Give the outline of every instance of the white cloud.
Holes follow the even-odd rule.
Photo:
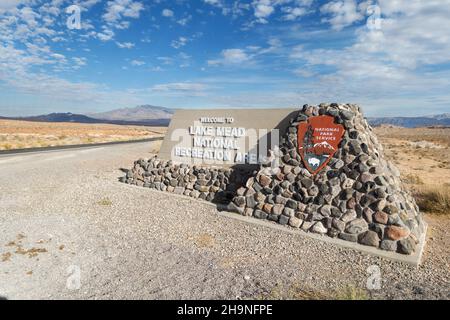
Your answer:
[[[171,42],[171,46],[176,49],[178,49],[185,46],[189,41],[192,41],[188,38],[184,37],[180,37],[176,40],[174,40]]]
[[[168,9],[163,9],[162,12],[162,16],[167,17],[172,17],[174,16],[174,12],[172,10]]]
[[[156,58],[159,62],[160,60],[163,65],[169,65],[173,64],[173,58],[169,57],[161,56]]]
[[[96,4],[102,2],[102,0],[74,0],[71,4],[75,4],[79,6],[85,11],[89,9]],[[66,6],[66,4],[64,2],[64,0],[52,0],[51,3],[52,5],[57,6],[62,6],[60,5]]]
[[[143,61],[139,60],[133,60],[129,63],[133,66],[141,66],[147,64]]]
[[[206,4],[215,5],[219,5],[221,4],[219,0],[203,0]]]
[[[254,11],[254,15],[255,19],[245,24],[243,29],[246,30],[253,26],[257,23],[265,24],[269,22],[269,18],[273,16],[278,7],[281,7],[281,11],[283,14],[282,19],[286,21],[293,21],[306,14],[310,12],[309,8],[312,4],[314,0],[254,0],[251,4]]]
[[[230,16],[234,19],[240,16],[241,16],[252,8],[251,4],[240,1],[234,0],[236,1],[232,1],[210,0],[203,0],[203,2],[210,5],[215,7],[215,8],[219,9],[224,16]]]
[[[130,49],[134,47],[135,45],[135,44],[130,42],[126,42],[120,43],[122,42],[116,42],[116,44],[119,48],[123,48]]]
[[[177,82],[175,83],[157,84],[150,88],[151,92],[157,93],[161,95],[162,94],[170,96],[205,96],[208,88],[206,84],[201,83],[187,82]]]
[[[137,1],[127,0],[114,0],[107,2],[107,6],[105,14],[102,16],[105,21],[110,24],[118,23],[124,17],[135,18],[139,18],[141,12],[144,8],[143,4]]]
[[[247,53],[247,52],[241,49],[226,49],[221,52],[221,59],[215,60],[210,60],[209,59],[208,64],[213,66],[222,64],[226,65],[233,64],[240,64],[242,63],[250,60],[250,56]]]
[[[283,16],[283,20],[292,21],[293,21],[306,14],[307,12],[307,10],[305,8],[301,7],[285,7],[281,10],[286,14]]]
[[[366,25],[356,29],[354,43],[344,48],[326,49],[309,49],[305,46],[298,46],[289,51],[290,57],[304,66],[305,70],[319,73],[310,89],[328,97],[335,95],[334,100],[359,100],[373,107],[375,102],[383,98],[384,103],[390,99],[389,106],[395,107],[395,103],[412,103],[415,97],[419,97],[414,105],[430,105],[429,101],[440,101],[441,107],[447,100],[447,107],[450,103],[450,98],[441,92],[450,92],[450,81],[445,71],[450,61],[450,18],[450,4],[445,5],[440,1],[428,1],[412,0],[407,2],[380,0],[379,5],[383,14],[380,30],[369,29]],[[352,17],[334,21],[333,29],[340,28],[360,18],[356,15],[349,15]],[[356,10],[364,11],[361,5],[359,10],[352,6],[352,13]],[[323,66],[332,71],[323,72]]]
[[[183,82],[179,82],[177,83],[160,84],[152,87],[152,90],[157,91],[168,91],[172,90],[177,91],[198,91],[206,89],[206,85],[199,83]]]
[[[276,53],[282,50],[282,42],[277,38],[271,38],[267,41],[269,46],[265,47],[255,46],[250,45],[245,47],[245,49],[236,48],[226,49],[222,50],[219,59],[208,60],[207,62],[209,66],[228,65],[241,65],[244,63],[248,66],[252,65],[253,67],[257,62],[257,58],[262,56]]]
[[[265,18],[269,16],[273,13],[275,9],[274,8],[271,4],[271,1],[267,0],[259,0],[254,4],[255,16],[258,18]]]
[[[16,8],[19,4],[26,2],[27,1],[21,0],[2,0],[0,3],[0,13],[6,11],[12,10]]]
[[[79,67],[84,66],[87,64],[87,59],[83,57],[73,57],[72,60],[74,61],[75,65]]]
[[[249,60],[249,57],[246,52],[240,49],[227,49],[222,52],[225,61],[231,63],[241,63]]]
[[[178,20],[177,23],[183,26],[186,26],[192,18],[192,15],[190,15],[188,16]]]
[[[354,23],[363,19],[365,14],[357,4],[355,0],[342,0],[338,1],[332,1],[327,3],[320,8],[321,13],[332,16],[328,18],[322,20],[331,24],[333,29],[340,30],[347,26],[351,25]]]
[[[272,0],[255,0],[253,3],[254,11],[254,15],[259,23],[267,23],[267,19],[275,10],[274,4]]]
[[[108,41],[113,39],[115,34],[113,31],[105,27],[103,31],[96,34],[97,37],[102,41]]]

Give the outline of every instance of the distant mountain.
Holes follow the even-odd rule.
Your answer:
[[[173,109],[163,107],[148,105],[143,105],[132,108],[127,108],[117,109],[110,111],[100,113],[96,113],[88,114],[88,116],[98,119],[107,120],[132,121],[146,121],[158,119],[170,119],[174,113]]]
[[[369,123],[373,126],[387,125],[391,125],[409,128],[421,127],[434,126],[450,126],[450,113],[446,113],[442,114],[429,116],[415,117],[368,117],[367,119]]]
[[[0,119],[21,120],[25,121],[44,122],[64,122],[87,123],[98,123],[99,120],[88,117],[84,115],[79,114],[67,113],[50,113],[52,114],[34,116],[20,117],[0,117]]]
[[[68,122],[77,123],[103,123],[123,125],[155,126],[168,126],[170,119],[164,118],[166,119],[148,119],[139,121],[114,120],[99,119],[80,114],[66,113],[51,113],[51,114],[23,117],[0,117],[0,119],[19,120],[23,121],[44,122],[60,122],[64,123]]]

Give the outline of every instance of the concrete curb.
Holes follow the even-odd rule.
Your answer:
[[[355,250],[360,252],[398,262],[405,263],[417,267],[420,265],[425,247],[428,226],[425,222],[425,229],[419,241],[418,248],[413,254],[408,255],[382,250],[374,247],[366,246],[336,238],[333,238],[323,235],[307,232],[287,226],[284,226],[277,223],[265,220],[261,220],[256,218],[243,216],[237,213],[226,211],[225,205],[215,204],[204,200],[192,198],[188,196],[170,193],[149,188],[145,188],[133,185],[117,182],[120,185],[133,188],[148,190],[153,192],[183,199],[186,199],[213,207],[218,211],[218,215],[222,217],[229,218],[255,225],[266,227],[288,233],[303,236],[342,247]]]

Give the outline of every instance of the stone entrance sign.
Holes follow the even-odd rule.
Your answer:
[[[316,117],[311,117],[305,122],[301,122],[298,126],[298,144],[299,152],[306,168],[314,175],[326,166],[338,149],[340,143],[345,130],[343,126],[334,123],[334,117],[328,116],[314,116]]]
[[[262,162],[267,155],[268,150],[279,146],[280,138],[284,134],[289,122],[296,109],[228,109],[200,110],[177,110],[173,117],[159,153],[160,158],[180,163],[209,165],[228,166],[239,164],[257,164]]]
[[[305,105],[293,112],[289,110],[181,110],[175,114],[159,157],[148,159],[139,159],[121,180],[127,183],[219,203],[227,210],[249,217],[273,222],[309,233],[327,236],[337,242],[341,242],[388,257],[409,255],[419,262],[424,245],[427,226],[412,195],[402,184],[399,170],[384,157],[383,149],[358,105],[333,103],[316,106]],[[188,160],[213,161],[216,166],[191,165]],[[267,156],[266,150],[270,155],[269,159],[253,158],[251,154]],[[268,139],[269,132],[279,129],[279,134]],[[235,165],[241,163],[251,163],[256,160],[257,166]]]

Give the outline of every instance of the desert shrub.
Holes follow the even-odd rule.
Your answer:
[[[450,214],[450,187],[444,185],[440,187],[424,188],[416,192],[416,197],[417,203],[420,209],[426,212],[434,213],[439,214]]]
[[[104,206],[110,206],[112,205],[112,201],[108,198],[104,198],[96,203],[99,205]]]
[[[336,293],[336,299],[339,300],[368,300],[369,298],[366,290],[350,285],[349,284],[346,288]]]
[[[406,184],[410,184],[423,185],[424,184],[423,180],[418,175],[410,173],[410,174],[405,175],[403,178],[403,182],[408,183]]]

